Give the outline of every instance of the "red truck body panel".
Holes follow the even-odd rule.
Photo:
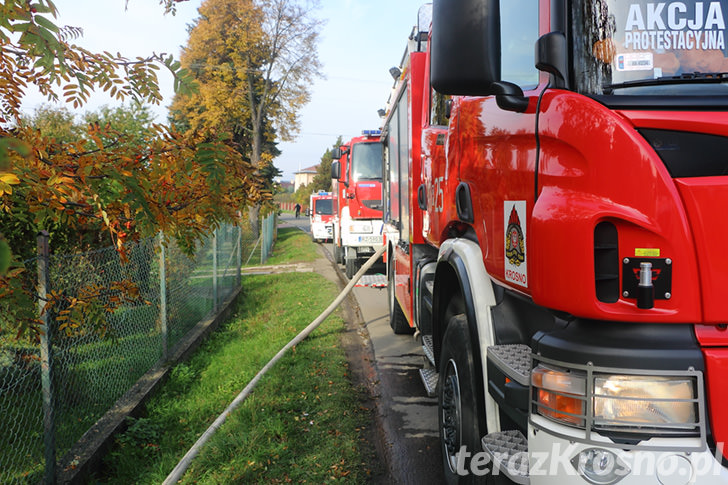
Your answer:
[[[728,376],[728,348],[724,347],[722,348],[708,348],[703,350],[706,362],[706,380],[708,406],[708,410],[711,420],[711,427],[714,442],[723,446],[723,456],[728,460],[728,448],[725,443],[728,443],[728,415],[725,411],[726,402],[728,402],[728,386],[725,385],[725,376]]]
[[[347,200],[345,196],[345,191],[346,187],[343,181],[336,180],[332,180],[332,191],[334,195],[334,224],[338,224],[341,219],[341,212],[343,207],[347,205]],[[341,174],[346,174],[345,168],[348,162],[348,154],[349,146],[345,144],[339,147],[343,152],[343,154],[339,161],[341,168]]]
[[[536,144],[532,129],[536,109],[519,114],[498,109],[494,98],[461,98],[452,125],[459,127],[456,145],[449,147],[448,164],[427,164],[430,200],[447,199],[461,181],[471,186],[476,221],[484,222],[472,225],[483,248],[484,262],[489,274],[500,283],[532,296],[536,303],[583,317],[623,321],[698,322],[722,323],[728,320],[728,309],[715,294],[728,286],[728,258],[723,257],[721,245],[710,243],[728,235],[728,226],[716,223],[728,199],[726,177],[672,179],[652,147],[634,130],[647,127],[664,128],[654,117],[636,116],[634,121],[578,94],[550,90],[543,98],[541,120],[541,153],[538,200],[534,206]],[[621,259],[635,257],[635,251],[646,248],[659,250],[659,255],[673,260],[673,291],[670,299],[657,300],[654,309],[638,312],[632,299],[623,299],[610,305],[599,302],[594,295],[593,228],[603,219],[619,226]],[[525,270],[520,278],[507,276],[504,238],[506,229],[504,201],[524,201],[526,244]],[[446,237],[446,229],[457,221],[457,216],[440,209],[437,203],[430,206],[428,240],[438,244]],[[702,124],[719,133],[726,130],[728,119],[725,113],[700,113]],[[699,113],[671,113],[678,129],[691,123]],[[452,165],[459,166],[459,176],[453,180]]]
[[[676,183],[688,214],[697,253],[697,267],[700,278],[700,294],[703,312],[702,321],[708,323],[728,323],[728,306],[723,300],[728,283],[728,261],[725,245],[718,241],[728,241],[728,224],[720,222],[725,216],[724,212],[728,205],[728,193],[726,177],[709,177],[696,179],[677,179]]]
[[[423,95],[426,61],[426,52],[413,52],[410,56],[410,62],[408,70],[404,74],[405,82],[402,87],[407,89],[408,102],[407,107],[409,154],[408,187],[417,188],[422,183],[421,150],[421,135],[424,122],[423,111]],[[394,250],[394,260],[396,265],[395,294],[410,325],[414,327],[413,312],[413,261],[414,253],[410,251],[404,251],[401,245],[395,245]],[[408,217],[409,228],[407,244],[422,244],[424,240],[422,229],[423,225],[423,211],[418,209],[417,190],[408,190],[401,198],[409,204]]]

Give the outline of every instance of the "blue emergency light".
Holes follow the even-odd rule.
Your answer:
[[[362,133],[363,136],[371,137],[376,136],[380,136],[381,134],[381,130],[377,129],[378,130],[363,130]]]

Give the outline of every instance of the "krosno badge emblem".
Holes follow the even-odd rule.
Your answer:
[[[520,219],[514,204],[509,217],[506,233],[506,257],[511,264],[517,267],[525,262],[524,237]]]
[[[527,232],[524,223],[526,220],[526,201],[506,201],[503,208],[504,212],[504,226],[505,252],[504,264],[505,268],[505,277],[506,281],[512,282],[524,287],[528,287],[527,266]]]

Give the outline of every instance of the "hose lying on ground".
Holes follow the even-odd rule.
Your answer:
[[[326,319],[341,303],[362,276],[383,254],[386,246],[382,246],[360,269],[333,302],[320,315],[285,346],[266,364],[218,417],[189,450],[163,482],[164,485],[168,485],[176,483],[181,479],[193,460],[205,444],[222,425],[231,412],[241,405],[252,392],[262,377],[284,356],[286,352],[302,341]]]

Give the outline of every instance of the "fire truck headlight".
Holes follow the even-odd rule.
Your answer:
[[[696,385],[693,379],[686,377],[607,375],[605,376],[596,376],[594,382],[594,415],[595,425],[600,428],[615,428],[634,427],[634,431],[644,432],[646,428],[667,432],[682,432],[695,430],[697,425],[697,408]]]
[[[351,233],[372,233],[372,227],[371,223],[367,221],[368,222],[358,222],[350,224],[349,229]]]
[[[585,374],[539,365],[532,372],[531,377],[537,412],[544,416],[570,425],[583,427],[585,423],[586,399],[586,381]]]
[[[597,448],[590,448],[580,452],[571,459],[571,463],[580,475],[589,483],[595,485],[611,485],[616,483],[630,473],[629,467],[623,463],[617,455],[608,450]]]

